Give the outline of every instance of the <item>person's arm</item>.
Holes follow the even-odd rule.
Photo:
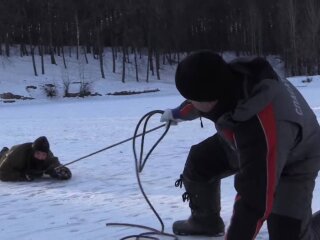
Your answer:
[[[163,122],[167,122],[172,121],[175,123],[177,123],[183,121],[190,121],[200,117],[200,112],[196,109],[194,107],[188,100],[185,100],[182,104],[177,107],[173,109],[166,109],[161,117],[160,121]]]
[[[52,152],[50,150],[48,158],[48,167],[44,174],[46,174],[50,175],[53,179],[54,178],[61,180],[67,180],[71,178],[72,176],[70,169],[64,166],[59,162],[58,158],[54,156]]]

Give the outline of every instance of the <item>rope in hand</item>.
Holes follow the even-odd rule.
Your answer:
[[[120,239],[121,240],[132,238],[136,238],[137,240],[143,237],[147,239],[159,240],[160,239],[154,236],[155,235],[171,237],[176,240],[179,239],[175,235],[168,233],[164,233],[164,226],[163,222],[161,218],[149,200],[142,186],[141,182],[140,175],[149,157],[153,151],[167,133],[170,127],[171,123],[162,125],[167,127],[164,132],[151,148],[147,154],[143,158],[145,135],[148,131],[146,130],[148,122],[153,115],[158,114],[163,114],[163,110],[155,110],[146,114],[141,118],[136,127],[133,138],[132,137],[133,143],[133,150],[135,162],[135,168],[136,176],[140,190],[145,199],[149,206],[152,211],[156,216],[161,225],[161,230],[160,230],[142,225],[133,224],[125,223],[107,223],[106,226],[124,226],[135,227],[145,229],[149,231],[147,232],[141,233],[137,235],[126,236]],[[141,141],[139,158],[137,155],[136,146],[136,138],[139,136],[142,136]],[[139,135],[137,133],[144,120],[143,132]]]

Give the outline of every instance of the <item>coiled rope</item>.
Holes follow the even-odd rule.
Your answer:
[[[147,128],[148,122],[153,115],[158,114],[163,114],[163,110],[154,110],[144,115],[140,120],[137,125],[132,138],[133,142],[133,150],[135,162],[135,168],[136,176],[140,190],[150,208],[157,218],[161,226],[160,230],[146,226],[142,225],[127,223],[107,223],[106,226],[126,226],[140,228],[144,229],[149,231],[138,234],[126,236],[120,239],[121,240],[131,239],[134,238],[138,240],[142,238],[155,240],[159,240],[158,236],[163,236],[170,237],[175,240],[179,239],[175,235],[168,233],[164,232],[164,224],[160,216],[152,205],[145,192],[142,186],[140,175],[149,157],[153,151],[167,133],[170,127],[171,123],[161,125],[161,127],[167,127],[163,133],[160,137],[151,148],[148,153],[144,156],[143,151],[144,153],[144,148],[145,134],[148,133]],[[136,137],[141,136],[140,152],[139,157],[136,150]],[[143,130],[141,134],[137,134],[140,127],[143,122],[144,122],[143,126]]]

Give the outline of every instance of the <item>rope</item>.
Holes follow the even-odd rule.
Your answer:
[[[99,153],[106,150],[114,147],[129,141],[134,139],[135,138],[139,137],[156,130],[165,126],[167,124],[163,124],[161,125],[153,128],[142,133],[138,134],[133,137],[126,139],[99,150],[84,156],[70,162],[66,163],[67,164],[57,166],[55,169],[69,165],[84,159]]]
[[[161,226],[161,230],[159,230],[142,225],[133,224],[127,223],[107,223],[106,226],[124,226],[135,227],[145,229],[150,231],[146,232],[136,235],[125,236],[119,240],[123,240],[135,237],[137,240],[143,237],[149,239],[156,240],[160,239],[153,235],[165,236],[167,237],[171,237],[175,240],[179,239],[175,235],[168,233],[164,233],[164,226],[163,222],[161,218],[149,200],[142,186],[140,175],[148,159],[155,148],[157,146],[167,133],[170,127],[171,121],[169,124],[165,124],[166,128],[164,132],[156,142],[151,148],[144,158],[143,157],[145,135],[148,131],[146,130],[148,122],[153,115],[158,114],[163,114],[163,111],[159,110],[155,110],[148,113],[143,116],[138,123],[134,132],[134,136],[132,137],[133,143],[133,150],[135,162],[135,168],[136,176],[140,190],[143,196],[148,204],[150,208],[157,218]],[[141,141],[139,159],[136,150],[136,139],[139,135],[137,133],[143,121],[144,121],[143,130],[140,135],[142,136]]]

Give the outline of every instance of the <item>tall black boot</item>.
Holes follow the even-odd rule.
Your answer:
[[[225,228],[224,223],[220,215],[220,208],[221,210],[220,201],[220,179],[212,182],[197,182],[191,181],[187,179],[181,175],[181,179],[177,180],[176,185],[179,185],[179,181],[183,183],[187,192],[182,195],[184,201],[189,199],[189,204],[191,211],[191,216],[186,220],[182,220],[174,222],[173,227],[173,232],[178,235],[192,235],[215,236],[223,236]]]
[[[313,214],[311,223],[311,227],[313,231],[314,235],[314,240],[320,240],[320,211],[317,211],[317,212]]]

